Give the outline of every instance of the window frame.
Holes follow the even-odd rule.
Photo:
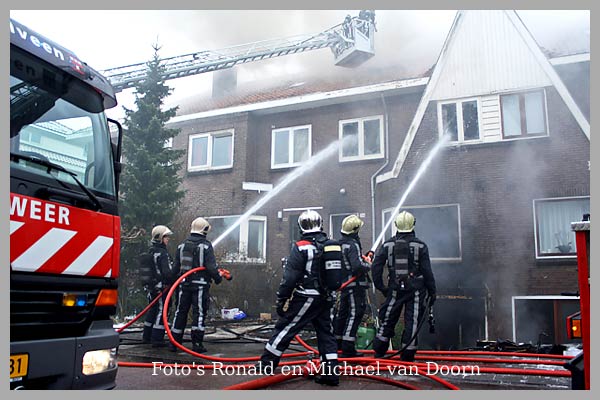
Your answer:
[[[548,253],[548,255],[542,255],[540,248],[541,248],[538,225],[538,214],[536,204],[541,203],[545,203],[555,201],[564,201],[582,199],[588,199],[590,202],[590,209],[591,207],[591,196],[570,196],[566,197],[545,198],[533,199],[533,216],[534,240],[535,256],[536,260],[570,259],[576,259],[577,255],[577,250],[574,242],[573,244],[574,252],[567,255],[559,255],[562,253]]]
[[[234,129],[226,129],[217,131],[192,134],[188,135],[188,164],[187,166],[188,172],[217,170],[228,169],[233,167],[235,141],[235,134]],[[211,166],[213,159],[213,145],[215,137],[225,137],[227,136],[231,136],[231,160],[229,164],[215,167]],[[193,148],[192,146],[193,140],[202,137],[208,137],[207,150],[207,164],[200,166],[192,166]]]
[[[239,229],[239,238],[237,252],[237,257],[227,257],[226,262],[257,263],[266,263],[267,257],[266,249],[267,239],[267,216],[253,215],[240,223],[238,227]],[[252,258],[248,257],[248,246],[249,222],[251,221],[260,221],[263,223],[264,235],[262,250],[263,258]],[[233,215],[211,216],[206,218],[209,222],[214,219],[237,218],[241,217],[241,213],[240,215]]]
[[[443,105],[454,104],[456,110],[457,122],[457,141],[448,141],[448,145],[465,144],[478,144],[483,142],[482,130],[481,99],[480,97],[468,97],[466,98],[438,101],[437,103],[438,125],[438,132],[439,138],[442,138],[444,133],[443,114],[442,110]],[[463,103],[471,102],[476,100],[477,106],[477,115],[478,131],[479,135],[478,139],[464,140],[464,132]],[[459,104],[460,106],[460,113],[459,110]]]
[[[339,162],[349,162],[385,158],[385,139],[383,121],[383,115],[373,115],[364,117],[351,119],[339,120],[338,125],[338,137],[341,144],[343,139],[343,124],[358,122],[358,156],[343,156],[343,146],[339,145],[338,156]],[[367,155],[364,154],[364,121],[379,120],[379,138],[380,140],[379,153],[375,154]]]
[[[288,127],[276,128],[272,129],[271,138],[271,169],[281,169],[299,166],[308,161],[309,161],[312,156],[312,124],[303,125]],[[293,162],[295,131],[306,128],[308,129],[308,159],[301,162]],[[275,137],[277,132],[288,131],[288,136],[293,139],[288,141],[288,162],[284,164],[275,164]]]
[[[502,141],[519,140],[534,138],[546,137],[549,136],[549,128],[546,91],[545,88],[536,88],[538,89],[533,89],[521,91],[508,92],[499,94],[500,127],[501,131],[501,137]],[[543,118],[545,131],[543,134],[530,134],[526,133],[526,125],[527,121],[525,112],[524,95],[528,93],[535,93],[539,91],[542,95],[542,102],[543,100],[542,109],[544,114]],[[503,96],[519,95],[519,106],[521,126],[521,134],[517,135],[505,136],[504,125]]]
[[[457,211],[458,233],[458,249],[459,257],[432,257],[430,252],[430,262],[462,262],[462,232],[460,203],[449,203],[447,204],[417,205],[403,206],[399,210],[422,208],[422,209],[429,208],[436,208],[456,206]],[[381,209],[381,216],[382,228],[385,223],[385,214],[389,212],[390,213],[394,211],[395,207]],[[389,237],[396,235],[396,228],[393,222],[390,224],[391,234]],[[416,228],[418,231],[418,222]],[[385,241],[385,234],[384,239]]]

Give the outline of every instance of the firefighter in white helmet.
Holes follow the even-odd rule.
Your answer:
[[[192,308],[192,325],[191,330],[192,350],[199,353],[207,352],[203,344],[205,329],[205,322],[209,305],[209,290],[212,282],[219,284],[224,276],[228,280],[232,278],[228,271],[217,268],[213,247],[210,241],[206,237],[211,228],[209,221],[199,216],[191,224],[190,234],[186,240],[178,246],[174,266],[175,271],[180,275],[201,266],[205,268],[186,277],[181,283],[178,298],[178,304],[172,325],[172,331],[175,341],[182,343],[183,335],[187,322],[189,309]],[[171,344],[170,350],[177,351],[176,347]]]
[[[418,323],[426,311],[427,305],[432,306],[436,298],[436,286],[431,267],[428,249],[427,245],[415,236],[414,228],[416,220],[412,214],[406,211],[402,211],[395,217],[396,235],[384,242],[377,252],[372,265],[372,276],[375,287],[387,296],[379,311],[380,327],[373,342],[376,357],[383,357],[388,349],[390,339],[394,336],[396,324],[404,306],[404,329],[401,342],[402,347],[401,360],[414,362],[418,341],[417,335]],[[388,271],[388,283],[386,287],[383,282],[383,268],[387,265]]]
[[[352,214],[346,217],[342,222],[340,243],[342,247],[342,270],[344,274],[343,281],[356,277],[355,281],[349,284],[342,290],[339,305],[334,323],[334,331],[338,344],[338,350],[342,351],[341,356],[345,358],[363,356],[357,352],[355,346],[357,332],[362,320],[365,311],[367,290],[369,283],[368,273],[370,269],[370,259],[362,255],[361,241],[358,234],[364,223],[357,215]]]
[[[147,265],[142,265],[140,275],[150,303],[152,301],[163,292],[160,299],[147,312],[143,330],[142,339],[144,343],[152,343],[152,347],[161,347],[165,346],[164,338],[165,330],[163,323],[162,315],[167,291],[162,291],[174,282],[174,274],[172,264],[172,259],[167,250],[167,245],[170,237],[173,233],[166,225],[157,225],[152,229],[151,236],[151,246],[148,251],[148,260]]]
[[[300,240],[294,243],[283,272],[283,276],[277,294],[276,310],[279,317],[271,337],[266,346],[257,367],[264,373],[272,374],[278,365],[283,353],[288,347],[292,339],[310,322],[315,328],[322,367],[321,374],[314,379],[317,383],[335,386],[339,384],[339,373],[336,342],[332,331],[331,312],[333,301],[331,292],[338,289],[341,284],[341,249],[338,243],[328,238],[322,228],[322,218],[315,210],[309,210],[302,213],[297,221],[302,234]]]

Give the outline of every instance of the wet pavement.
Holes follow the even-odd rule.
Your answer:
[[[119,349],[119,367],[116,390],[219,390],[232,385],[261,378],[255,374],[253,368],[233,368],[234,363],[205,360],[182,351],[172,352],[167,347],[155,348],[141,342],[141,326],[121,332],[121,343]],[[272,323],[257,321],[234,322],[224,321],[215,321],[214,325],[208,327],[204,345],[208,351],[204,355],[223,358],[253,357],[261,354],[272,327]],[[295,376],[290,380],[269,386],[266,390],[379,390],[402,389],[386,383],[368,379],[365,375],[375,375],[396,380],[420,389],[429,390],[448,390],[443,385],[426,377],[412,374],[408,369],[388,370],[387,366],[381,366],[376,370],[363,370],[363,376],[341,376],[339,387],[324,386],[302,376]],[[561,390],[570,389],[571,379],[564,377],[551,377],[483,373],[477,375],[462,362],[464,373],[453,375],[440,372],[435,375],[465,390]],[[537,368],[545,370],[565,370],[560,366],[522,364],[471,364],[492,367]],[[306,352],[306,348],[294,342],[285,353]],[[300,335],[311,344],[315,344],[309,330]],[[308,360],[308,356],[284,359],[283,361],[302,360],[303,364]],[[184,338],[184,346],[191,348],[188,331]],[[124,366],[127,362],[144,363],[136,367]],[[213,369],[204,369],[197,365],[214,364]],[[252,366],[255,361],[243,363]],[[439,365],[445,363],[438,360]]]

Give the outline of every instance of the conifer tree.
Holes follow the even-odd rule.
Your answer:
[[[184,150],[175,150],[166,145],[178,134],[179,130],[166,128],[165,124],[176,115],[176,107],[163,110],[164,100],[172,91],[164,82],[160,75],[164,69],[158,56],[159,46],[153,45],[154,56],[147,64],[147,79],[136,85],[135,102],[137,110],[125,109],[125,130],[123,140],[123,161],[124,165],[120,187],[120,209],[122,233],[120,296],[120,314],[132,312],[134,307],[139,311],[145,300],[138,300],[133,304],[131,295],[141,290],[137,268],[137,254],[147,250],[152,227],[157,224],[170,225],[185,193],[180,188],[181,178],[178,174],[181,164],[180,159]]]

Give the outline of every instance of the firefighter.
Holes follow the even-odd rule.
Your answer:
[[[292,245],[291,252],[286,264],[277,294],[276,310],[279,317],[271,337],[266,346],[257,367],[265,374],[272,374],[277,366],[283,353],[288,347],[292,339],[310,322],[315,328],[321,362],[321,374],[314,379],[319,383],[337,387],[339,383],[339,372],[336,340],[333,332],[330,312],[333,305],[332,291],[337,289],[341,284],[341,248],[337,242],[329,239],[322,229],[322,218],[316,211],[310,210],[302,213],[297,220],[302,234],[301,239]]]
[[[383,357],[388,349],[390,339],[394,336],[396,324],[404,306],[404,329],[401,341],[402,350],[401,360],[413,362],[417,349],[418,323],[426,311],[427,305],[432,306],[436,298],[436,286],[430,263],[428,248],[426,244],[415,236],[414,228],[416,220],[411,213],[403,211],[395,218],[396,235],[384,242],[376,254],[372,266],[372,277],[376,288],[383,293],[386,298],[379,311],[380,327],[373,342],[376,357]],[[388,286],[384,286],[382,274],[386,263],[388,270]]]
[[[172,259],[168,252],[167,247],[170,237],[173,233],[167,226],[161,225],[157,225],[152,229],[151,236],[151,245],[149,252],[151,259],[149,259],[149,268],[145,269],[147,277],[141,277],[145,282],[145,287],[149,302],[150,302],[160,295],[160,299],[148,310],[144,324],[142,337],[143,343],[151,343],[153,347],[164,347],[165,343],[164,339],[165,329],[162,317],[165,299],[168,291],[166,290],[174,281],[174,276],[172,263]]]
[[[212,282],[219,285],[222,280],[222,275],[229,279],[228,271],[217,268],[213,247],[210,241],[206,237],[211,227],[206,219],[198,216],[191,224],[190,234],[186,240],[178,246],[175,258],[174,269],[179,276],[195,268],[202,266],[206,269],[192,274],[184,279],[181,283],[178,298],[177,307],[172,325],[172,333],[175,340],[181,345],[190,307],[192,307],[192,325],[191,332],[192,350],[198,353],[203,353],[207,351],[203,344],[205,329],[205,322],[209,305],[209,290]],[[177,351],[176,345],[170,344],[170,351]]]
[[[342,222],[340,243],[342,248],[343,272],[343,282],[347,281],[353,277],[357,277],[355,281],[349,284],[342,290],[339,305],[334,324],[334,330],[338,344],[338,350],[342,350],[341,357],[359,357],[363,355],[355,350],[355,345],[357,332],[365,311],[367,290],[369,283],[368,273],[370,269],[370,260],[362,255],[362,247],[358,233],[364,223],[357,215],[349,215]]]

